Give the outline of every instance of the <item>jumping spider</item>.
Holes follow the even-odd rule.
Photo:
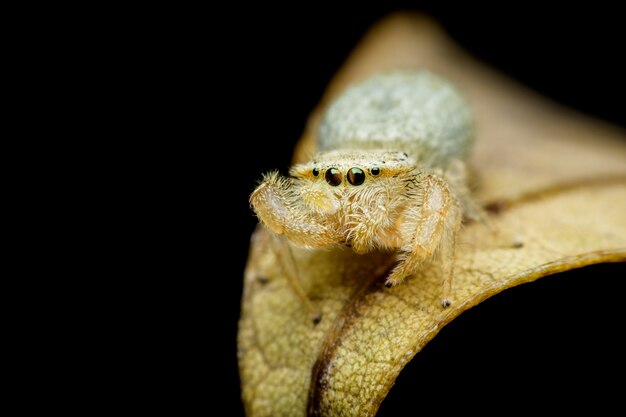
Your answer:
[[[465,164],[472,142],[471,116],[466,103],[451,84],[428,71],[401,71],[377,76],[348,90],[330,106],[322,122],[318,137],[319,152],[310,162],[293,166],[287,178],[275,172],[267,174],[250,197],[251,204],[263,225],[295,246],[319,249],[342,245],[351,247],[356,253],[365,253],[375,250],[397,251],[397,263],[386,279],[386,287],[395,286],[417,271],[435,255],[440,256],[442,269],[442,307],[449,307],[455,255],[456,237],[464,217],[477,217],[478,212],[468,193]]]

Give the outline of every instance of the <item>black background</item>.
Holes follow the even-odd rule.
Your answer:
[[[236,361],[236,334],[245,264],[250,236],[256,221],[246,200],[263,172],[273,169],[287,170],[294,144],[327,83],[367,28],[389,12],[399,9],[423,10],[438,20],[453,38],[475,56],[552,99],[625,127],[623,50],[624,22],[617,10],[568,7],[552,12],[542,7],[504,5],[486,7],[453,5],[449,2],[406,2],[374,6],[355,5],[351,10],[311,3],[301,8],[261,5],[182,13],[176,28],[182,61],[176,73],[194,102],[179,104],[189,112],[183,121],[194,125],[194,130],[182,128],[181,143],[191,143],[178,163],[193,165],[188,175],[193,188],[181,183],[184,194],[193,193],[189,215],[198,215],[181,223],[194,239],[180,242],[187,252],[182,261],[194,264],[193,273],[184,268],[179,280],[184,288],[169,297],[174,320],[164,326],[168,346],[175,345],[171,353],[163,352],[165,362],[153,376],[185,403],[199,404],[210,415],[243,415]],[[618,387],[625,370],[624,343],[618,339],[623,329],[624,264],[595,266],[554,276],[504,292],[457,318],[420,352],[400,377],[381,410],[381,415],[418,415],[420,406],[441,414],[459,409],[469,411],[508,410],[571,410],[583,405],[600,408],[620,405]],[[617,386],[608,380],[609,376],[617,376]],[[215,413],[216,406],[229,412]],[[216,381],[219,388],[209,388]]]

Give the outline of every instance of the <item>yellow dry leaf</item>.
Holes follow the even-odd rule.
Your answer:
[[[477,198],[485,204],[497,234],[480,224],[466,225],[459,237],[451,308],[440,308],[440,279],[434,264],[395,288],[385,289],[380,271],[388,256],[384,254],[355,255],[351,250],[316,251],[296,250],[294,254],[305,291],[324,314],[321,323],[313,325],[306,310],[283,275],[279,256],[267,231],[259,228],[254,234],[246,272],[238,341],[243,402],[248,416],[373,416],[404,366],[452,319],[500,291],[550,274],[600,262],[626,261],[626,147],[622,131],[562,108],[527,91],[472,59],[450,42],[433,22],[415,15],[396,15],[385,20],[371,30],[332,82],[322,103],[313,115],[294,158],[298,161],[313,153],[316,124],[323,107],[346,87],[380,71],[405,67],[425,67],[451,80],[467,96],[475,114],[477,136],[472,162],[481,180]]]

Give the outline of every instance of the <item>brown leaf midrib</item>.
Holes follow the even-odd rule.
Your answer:
[[[320,406],[321,395],[319,395],[330,360],[340,345],[341,339],[339,336],[345,332],[358,316],[358,309],[365,296],[381,289],[381,279],[388,275],[393,266],[392,264],[381,274],[376,274],[372,276],[366,284],[356,290],[350,297],[343,307],[324,340],[312,369],[307,408],[307,415],[312,416],[318,416],[321,411]]]

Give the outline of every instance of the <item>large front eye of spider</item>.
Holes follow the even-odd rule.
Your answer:
[[[333,186],[337,186],[342,183],[342,178],[341,173],[338,169],[334,168],[331,168],[326,171],[325,176],[326,181],[329,185]]]
[[[357,186],[363,184],[365,180],[365,174],[363,170],[359,168],[355,167],[353,167],[348,171],[347,176],[348,182],[353,185]]]

